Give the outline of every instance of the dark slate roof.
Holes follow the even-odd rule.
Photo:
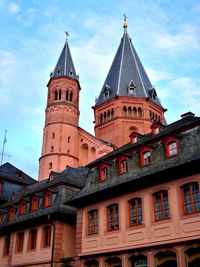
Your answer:
[[[22,171],[11,164],[7,162],[1,166],[0,167],[0,178],[3,178],[7,180],[22,184],[29,185],[37,183],[37,181],[32,178],[28,175],[23,172]]]
[[[70,51],[67,39],[64,45],[64,46],[57,63],[54,70],[51,74],[51,78],[55,77],[66,76],[75,79],[77,79],[77,77],[73,62]]]
[[[141,97],[142,98],[150,98],[152,101],[161,106],[161,104],[157,96],[156,92],[151,83],[145,71],[129,36],[126,29],[125,30],[118,49],[113,62],[110,69],[100,94],[95,105],[98,105],[104,102],[117,96]],[[128,86],[132,81],[135,87],[135,91],[134,95],[130,95],[128,91]],[[106,87],[109,92],[109,97],[104,98],[104,94]]]
[[[200,117],[195,117],[189,113],[184,116],[180,120],[161,128],[161,132],[156,135],[148,134],[140,137],[140,141],[134,145],[129,143],[88,165],[91,170],[90,170],[86,184],[82,190],[73,198],[67,203],[70,205],[79,206],[97,201],[103,199],[123,194],[126,191],[132,190],[137,190],[138,186],[142,188],[149,186],[151,184],[162,183],[166,180],[174,179],[183,176],[191,175],[200,170]],[[116,162],[116,158],[122,154],[127,154],[133,167],[125,174],[119,176],[113,168],[111,171],[112,177],[101,183],[99,181],[98,167],[96,167],[100,161],[111,162],[113,166],[112,168],[117,167]],[[179,140],[179,151],[178,156],[166,159],[163,149],[162,139],[170,135],[176,135]],[[154,163],[148,166],[141,167],[139,163],[138,149],[144,145],[151,145],[154,151],[155,149],[155,158],[152,151],[152,157],[154,157]]]

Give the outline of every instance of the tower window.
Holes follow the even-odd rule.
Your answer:
[[[110,87],[107,85],[105,85],[103,93],[104,99],[105,99],[109,98],[110,94]]]
[[[61,100],[62,93],[61,89],[59,90],[58,99]]]
[[[71,91],[70,93],[70,97],[69,101],[72,102],[73,97],[73,93]]]
[[[128,86],[128,94],[133,95],[137,94],[136,93],[136,89],[135,91],[136,87],[136,86],[132,80],[131,80]]]
[[[49,165],[49,169],[52,169],[52,162],[50,162]]]
[[[53,131],[52,135],[52,139],[55,139],[55,133]]]
[[[51,152],[55,151],[54,150],[54,146],[51,146]]]

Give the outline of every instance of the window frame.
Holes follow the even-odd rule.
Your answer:
[[[138,143],[138,133],[134,132],[133,132],[129,135],[130,139],[130,143],[132,144],[134,144]]]
[[[53,203],[52,199],[53,201],[52,196],[52,192],[48,191],[47,191],[44,196],[44,208],[52,207],[52,201]]]
[[[143,213],[142,202],[142,198],[140,197],[136,197],[131,199],[128,201],[128,205],[129,221],[129,225],[130,227],[134,226],[138,226],[143,224]],[[131,203],[132,203],[135,202],[134,205],[135,203],[134,207],[131,207]],[[133,216],[133,210],[135,210],[135,216]],[[135,218],[136,223],[133,223],[133,219]],[[140,208],[141,210],[141,215],[140,212]],[[140,200],[140,204],[139,202]]]
[[[37,238],[38,232],[36,228],[33,229],[29,231],[28,246],[28,250],[35,250],[37,246]]]
[[[46,225],[48,226],[43,227],[43,243],[42,247],[45,248],[49,248],[51,247],[52,233],[52,227],[50,225]]]
[[[11,221],[14,219],[16,210],[14,207],[12,207],[9,209],[8,216],[8,220]]]
[[[37,196],[33,196],[31,200],[31,212],[37,211],[39,206],[38,203],[39,205],[39,200]],[[36,206],[35,204],[36,202]]]
[[[151,165],[152,163],[152,155],[151,151],[152,153],[152,148],[149,146],[144,146],[142,147],[141,147],[139,151],[140,157],[140,164],[142,167]],[[148,162],[144,162],[146,161],[145,156],[146,153],[150,153],[150,156],[147,158],[149,158]]]
[[[183,213],[184,215],[188,215],[195,214],[200,212],[200,207],[199,210],[198,211],[196,207],[195,206],[196,203],[198,208],[198,206],[200,206],[200,196],[199,183],[196,181],[192,182],[186,183],[181,186],[182,201],[183,209]],[[187,187],[185,186],[189,186],[189,194],[190,202],[188,203],[186,203],[185,198],[184,187]],[[187,212],[186,207],[187,206],[191,205],[191,212]],[[197,191],[193,191],[193,186],[196,186],[197,184]],[[195,201],[195,198],[197,198],[197,201]],[[197,196],[194,195],[198,194],[197,195]],[[198,200],[199,198],[199,202]]]
[[[100,182],[106,181],[108,178],[108,164],[106,163],[101,163],[99,166],[99,176]]]
[[[169,220],[171,218],[169,202],[169,197],[168,190],[160,190],[154,193],[153,193],[154,211],[154,218],[156,222],[159,221]],[[160,208],[158,209],[157,205],[160,205]],[[161,218],[157,218],[159,217],[159,214],[161,214]],[[167,202],[167,207],[165,207],[166,203],[164,202]],[[159,200],[157,200],[157,197],[159,197]],[[166,193],[166,196],[163,195]],[[166,198],[167,195],[167,200]],[[169,213],[166,213],[167,212]]]
[[[119,205],[116,203],[114,203],[107,206],[107,229],[109,232],[112,231],[119,230]],[[111,209],[113,210],[111,213]]]
[[[26,201],[22,199],[21,201],[20,199],[19,212],[19,216],[21,216],[25,214],[26,212]]]
[[[178,155],[179,151],[178,142],[178,138],[174,136],[170,136],[166,138],[163,141],[163,142],[165,146],[165,150],[166,156],[167,158],[171,158]],[[176,153],[172,153],[172,154],[170,153],[171,149],[170,151],[170,146],[172,143],[176,143]]]
[[[98,210],[99,209],[93,209],[89,211],[88,214],[88,235],[91,235],[98,234],[99,221]]]
[[[18,232],[16,237],[15,250],[16,253],[22,253],[24,248],[24,232],[22,231],[23,232]]]
[[[121,155],[118,159],[118,174],[120,175],[124,174],[128,172],[128,157],[125,155]]]

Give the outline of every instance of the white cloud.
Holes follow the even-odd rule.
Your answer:
[[[166,80],[170,80],[172,79],[174,75],[170,73],[165,71],[157,70],[149,68],[146,68],[146,71],[150,80],[152,84],[155,84],[160,81]]]
[[[8,9],[10,13],[15,14],[19,13],[20,11],[20,6],[13,2],[10,2],[8,6]]]

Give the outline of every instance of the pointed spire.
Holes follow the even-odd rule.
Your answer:
[[[75,79],[77,79],[77,77],[73,62],[70,51],[68,43],[69,32],[65,32],[66,36],[66,40],[62,51],[55,67],[54,70],[51,75],[51,78],[62,76],[66,76]]]
[[[102,90],[95,105],[98,105],[116,96],[124,96],[144,98],[148,98],[157,104],[161,106],[161,104],[157,96],[156,92],[151,83],[138,56],[136,51],[129,36],[127,32],[127,26],[126,15],[124,15],[124,25],[123,23],[124,32],[123,36],[116,54],[103,86]]]

